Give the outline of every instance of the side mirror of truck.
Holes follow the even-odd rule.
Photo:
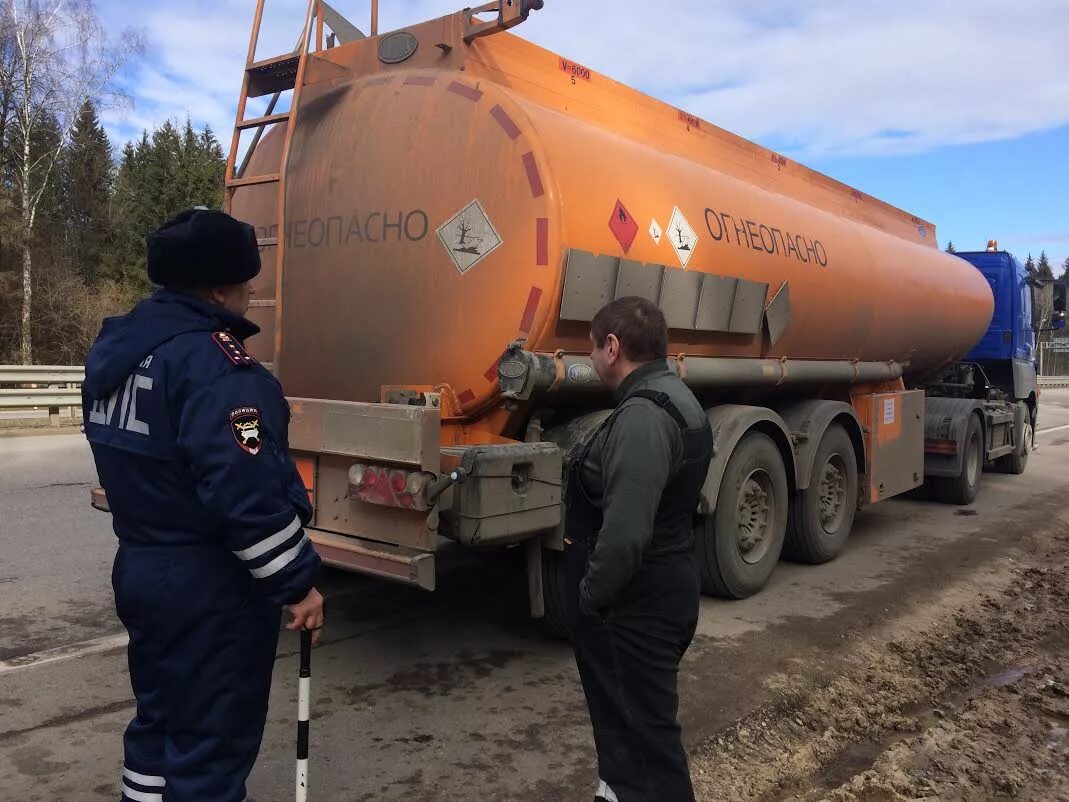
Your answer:
[[[1052,286],[1052,294],[1053,308],[1056,313],[1059,312],[1065,313],[1067,310],[1067,294],[1069,294],[1069,287],[1064,282],[1056,283]]]

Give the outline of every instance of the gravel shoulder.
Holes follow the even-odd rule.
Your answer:
[[[1021,541],[1020,548],[940,587],[839,650],[799,654],[788,669],[764,678],[767,702],[692,749],[692,770],[699,800],[798,800],[863,801],[1017,799],[1050,802],[1069,798],[1069,521],[1059,516]]]

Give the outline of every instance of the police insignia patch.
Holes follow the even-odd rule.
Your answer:
[[[262,448],[262,427],[259,411],[255,408],[243,407],[235,409],[230,412],[230,422],[231,430],[239,447],[252,455],[257,455]]]

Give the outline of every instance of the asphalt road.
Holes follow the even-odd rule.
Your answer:
[[[518,552],[493,556],[444,559],[439,591],[429,594],[331,571],[323,578],[329,618],[326,644],[314,653],[311,798],[326,800],[588,800],[596,777],[589,726],[569,649],[543,639],[525,616],[526,590]],[[88,448],[79,435],[0,437],[0,775],[0,797],[21,800],[117,798],[122,732],[133,711],[119,626],[112,607],[109,575],[114,546],[109,517],[88,507],[95,476]],[[969,510],[898,499],[862,512],[847,552],[822,568],[781,564],[766,591],[742,603],[705,600],[698,634],[682,668],[682,716],[689,744],[697,744],[761,703],[760,679],[790,669],[792,652],[802,645],[835,648],[849,633],[880,620],[910,596],[935,592],[948,577],[1009,556],[1023,531],[1043,525],[1069,506],[1063,496],[1069,461],[1069,389],[1044,392],[1040,445],[1024,478],[987,474],[980,498]],[[292,799],[293,735],[296,706],[296,638],[285,632],[280,645],[269,724],[258,764],[249,783],[250,798],[259,801]]]

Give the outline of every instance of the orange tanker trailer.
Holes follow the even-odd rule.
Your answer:
[[[761,588],[785,547],[792,558],[816,562],[833,558],[847,537],[857,508],[921,486],[928,466],[948,498],[971,501],[983,463],[1021,451],[1012,401],[997,407],[990,398],[939,399],[936,413],[920,387],[958,361],[984,334],[992,317],[992,290],[979,270],[937,248],[935,226],[506,32],[542,2],[497,2],[398,31],[365,37],[323,2],[311,1],[301,48],[291,56],[255,61],[260,0],[228,174],[229,209],[258,227],[265,265],[250,316],[265,330],[248,345],[281,379],[294,411],[290,439],[316,507],[311,536],[327,563],[434,589],[436,548],[442,536],[473,548],[526,543],[533,613],[559,624],[562,606],[557,580],[562,466],[568,452],[604,415],[608,404],[588,361],[588,323],[601,304],[627,294],[657,300],[671,324],[671,361],[709,407],[717,451],[700,508],[698,545],[706,591],[740,598]],[[736,477],[759,438],[774,442],[773,458]],[[246,99],[272,97],[266,115],[248,118]],[[256,135],[239,166],[241,131]],[[273,113],[280,96],[290,96],[291,112]]]

